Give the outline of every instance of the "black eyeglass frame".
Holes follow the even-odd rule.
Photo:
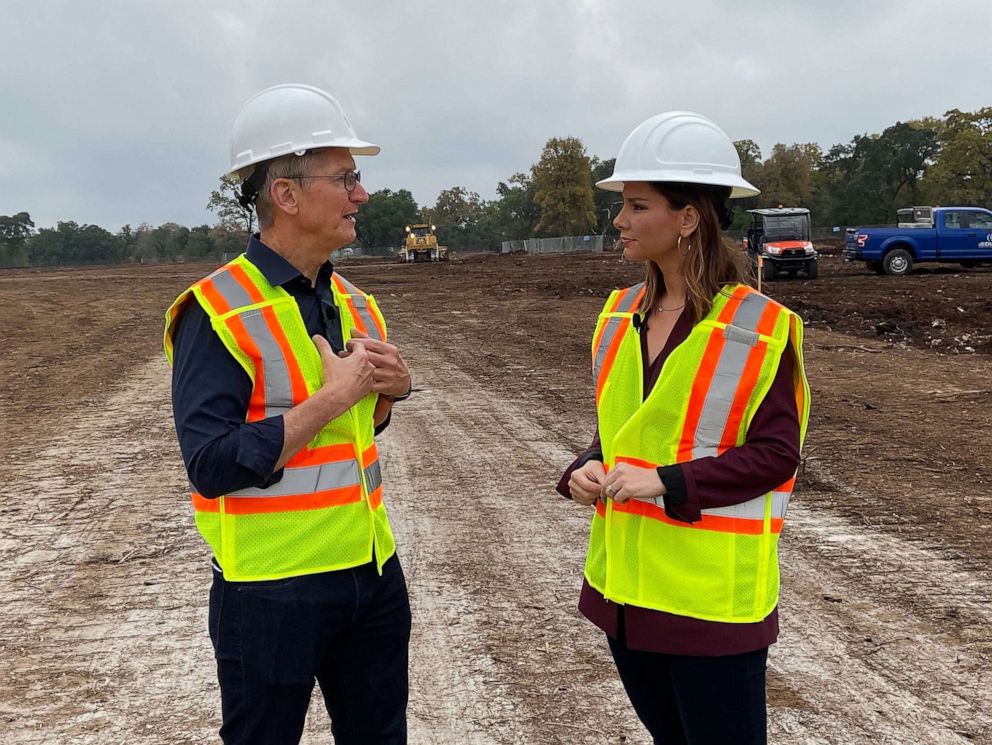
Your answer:
[[[326,175],[299,175],[287,176],[286,178],[301,180],[306,179],[316,179],[325,178],[334,181],[342,181],[346,192],[350,195],[361,181],[361,172],[357,170],[350,170],[336,176]]]

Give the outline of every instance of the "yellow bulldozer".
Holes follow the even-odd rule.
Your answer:
[[[404,243],[399,252],[399,259],[404,262],[421,262],[446,261],[448,257],[446,247],[438,245],[435,226],[428,224],[413,224],[406,225]]]

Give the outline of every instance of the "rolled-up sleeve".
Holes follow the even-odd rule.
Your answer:
[[[253,386],[250,377],[229,352],[211,327],[209,316],[193,301],[183,312],[176,332],[172,386],[173,413],[179,442],[189,478],[195,490],[207,498],[215,498],[246,487],[265,487],[280,480],[282,471],[273,471],[284,444],[284,423],[281,415],[250,423],[244,422]]]

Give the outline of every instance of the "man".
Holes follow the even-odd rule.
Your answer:
[[[165,344],[173,368],[173,403],[176,428],[192,488],[196,525],[213,551],[213,583],[210,594],[209,630],[217,661],[223,719],[220,735],[225,743],[299,743],[315,679],[320,685],[337,745],[406,743],[407,663],[410,617],[407,591],[382,498],[381,479],[374,435],[388,424],[392,403],[410,394],[411,376],[397,348],[386,341],[386,326],[374,300],[335,272],[329,254],[355,240],[355,214],[367,199],[353,155],[376,155],[380,147],[359,139],[338,102],[325,91],[303,85],[282,85],[264,90],[248,101],[235,121],[230,174],[242,179],[242,202],[258,213],[260,233],[251,237],[245,253],[185,291],[167,312]]]

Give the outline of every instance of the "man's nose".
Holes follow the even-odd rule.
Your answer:
[[[353,203],[362,204],[369,202],[369,194],[362,184],[358,181],[350,195],[350,199]]]

